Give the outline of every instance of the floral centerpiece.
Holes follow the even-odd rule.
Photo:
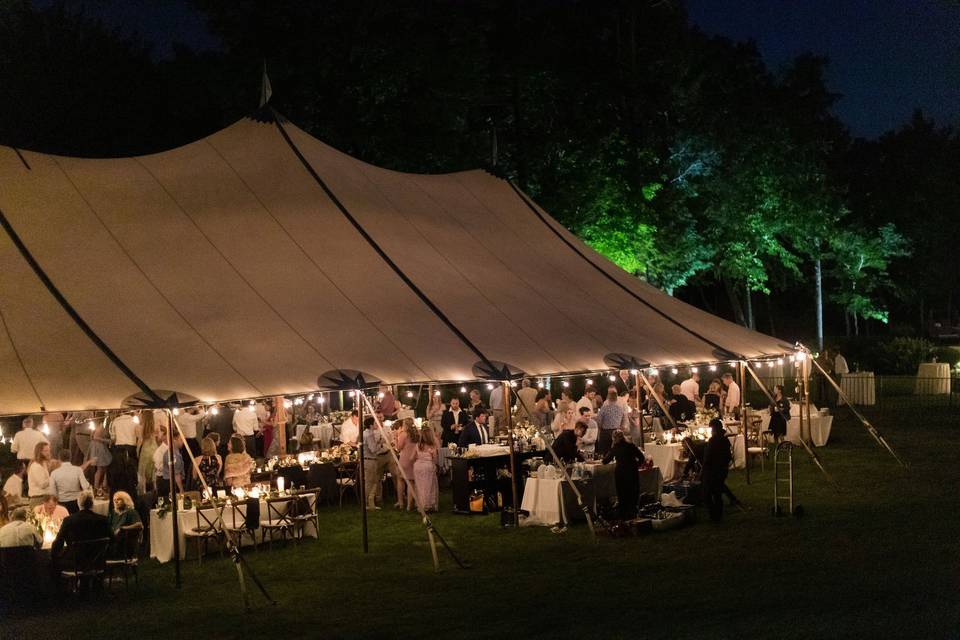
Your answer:
[[[333,463],[340,462],[351,462],[357,460],[357,449],[348,445],[343,444],[319,451],[319,459],[324,462],[329,462]]]

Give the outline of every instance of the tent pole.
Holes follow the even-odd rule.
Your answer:
[[[806,358],[811,360],[813,364],[824,376],[827,381],[831,384],[853,413],[867,429],[871,436],[882,446],[887,450],[902,467],[908,467],[887,442],[883,436],[879,432],[863,415],[852,403],[841,387],[821,366],[818,362],[812,358],[808,350],[804,347],[806,354]]]
[[[512,499],[513,521],[515,527],[519,528],[519,511],[517,481],[517,468],[515,456],[514,440],[512,416],[510,409],[510,394],[511,386],[509,381],[502,381],[503,409],[504,420],[508,435],[508,442],[510,450],[509,456],[510,460],[510,478]]]
[[[283,420],[278,420],[275,426],[277,430],[277,436],[279,439],[279,447],[280,455],[286,455],[287,451],[286,413],[284,405],[284,397],[275,395],[274,400],[275,414],[278,418],[282,416]],[[296,419],[296,405],[293,401],[291,404],[291,422],[295,431]]]
[[[365,486],[365,465],[363,435],[364,403],[365,397],[361,389],[357,389],[355,398],[357,399],[356,406],[358,413],[358,425],[360,436],[358,439],[358,467],[359,489],[358,493],[361,511],[361,537],[363,553],[369,553],[368,540],[367,507],[367,500]]]
[[[835,482],[825,468],[816,451],[812,448],[801,438],[800,441],[802,445],[815,464],[819,469],[831,485],[838,488]],[[750,373],[754,380],[767,397],[771,403],[775,403],[772,395],[754,371],[747,365],[746,370]]]
[[[640,435],[640,447],[642,450],[645,446],[643,415],[641,403],[641,386],[640,379],[643,375],[641,371],[637,369],[636,380],[636,390],[637,412],[637,419]]]
[[[172,518],[173,540],[173,551],[175,566],[175,589],[181,589],[181,576],[179,534],[178,507],[177,503],[174,446],[174,432],[175,422],[172,410],[165,409],[168,418],[167,435],[168,453],[167,451],[168,462],[169,486],[171,505],[170,514]]]
[[[745,361],[742,360],[738,362],[738,376],[741,389],[740,398],[740,411],[741,421],[740,430],[744,440],[745,469],[746,483],[750,485],[750,473],[749,456],[747,452],[748,445],[747,440],[747,423],[748,417],[746,411],[745,394],[746,396],[746,378],[745,369],[747,365]]]
[[[440,572],[439,560],[436,545],[436,539],[440,540],[449,554],[461,569],[465,569],[470,567],[460,560],[435,528],[424,507],[417,498],[414,492],[416,504],[424,526],[426,528],[430,545],[435,572]],[[376,425],[388,446],[388,450],[406,486],[408,491],[412,491],[414,487],[400,465],[398,456],[384,427],[374,411],[369,399],[363,396],[362,401],[368,404]]]

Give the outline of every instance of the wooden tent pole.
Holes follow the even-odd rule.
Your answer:
[[[509,381],[502,381],[503,408],[504,420],[508,434],[508,438],[510,466],[510,478],[512,499],[513,523],[516,528],[519,528],[519,511],[517,481],[517,469],[515,453],[512,414],[510,410],[510,398],[511,386]]]
[[[358,439],[358,457],[359,461],[358,468],[359,490],[358,494],[360,499],[361,517],[361,537],[363,553],[369,553],[368,540],[367,505],[367,501],[365,485],[365,468],[363,433],[364,429],[363,425],[364,413],[364,398],[362,389],[358,389],[354,391],[356,400],[355,405],[358,412],[358,426],[360,435]]]

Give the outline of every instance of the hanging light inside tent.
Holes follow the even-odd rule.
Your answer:
[[[492,390],[493,388],[493,384],[489,383],[487,383],[486,387],[488,390]]]
[[[677,375],[678,371],[678,369],[677,368],[673,368],[672,367],[671,372],[673,375]]]
[[[712,364],[710,365],[709,366],[709,371],[714,372],[717,370],[717,366]]]
[[[133,415],[132,418],[133,423],[136,424],[140,424],[140,419],[139,415]]]
[[[539,381],[537,385],[537,387],[541,389],[544,388],[544,384],[543,381]]]
[[[319,396],[316,401],[316,403],[321,405],[324,403],[325,399],[323,396]]]
[[[636,369],[631,369],[630,372],[630,374],[635,376],[639,374],[639,371]]]
[[[307,400],[309,401],[314,399],[314,394],[310,394],[307,396]]]
[[[284,408],[290,408],[293,406],[293,402],[289,399],[284,399],[283,404]]]
[[[463,394],[467,392],[467,390],[465,386],[461,386],[460,391],[461,394]]]
[[[696,367],[691,367],[691,374],[698,373],[698,368]]]
[[[783,358],[778,358],[776,362],[777,365],[783,365],[784,361],[783,362]]]
[[[406,393],[406,397],[409,398],[413,398],[414,396],[413,392],[411,391],[407,391]]]
[[[91,421],[88,421],[88,429],[91,431],[95,430],[95,424],[93,420],[89,420]]]
[[[383,392],[379,392],[378,395],[378,399],[382,399],[385,397],[385,393]]]
[[[616,379],[616,377],[612,374],[608,376],[609,381],[614,382]]]
[[[48,434],[50,433],[50,429],[48,424],[45,420],[42,424],[41,431],[44,434]]]
[[[562,385],[564,388],[568,388],[570,385],[569,381],[565,380],[563,382],[562,380]]]
[[[774,364],[774,362],[773,361],[769,361],[767,362],[768,368],[773,368]]]
[[[303,398],[299,397],[294,400],[294,404],[300,406],[298,405],[302,405],[304,401]]]
[[[179,413],[179,408],[176,408],[176,407],[172,409],[172,413],[174,416],[178,416],[180,412]]]
[[[514,380],[510,381],[510,386],[514,388],[518,385],[517,384],[516,381],[512,381]]]
[[[210,409],[211,414],[214,415],[218,415],[219,413],[219,406],[217,405],[213,405]]]
[[[435,396],[439,396],[441,395],[441,391],[439,390],[435,390],[434,395]]]
[[[589,386],[593,385],[593,380],[589,378],[587,378],[585,383],[588,387]]]

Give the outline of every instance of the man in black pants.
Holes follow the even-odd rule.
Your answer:
[[[712,435],[707,444],[702,463],[702,476],[704,495],[711,519],[715,521],[721,521],[723,514],[723,501],[722,496],[726,487],[725,483],[732,458],[731,446],[726,436],[723,424],[719,419],[713,419],[710,423]]]

